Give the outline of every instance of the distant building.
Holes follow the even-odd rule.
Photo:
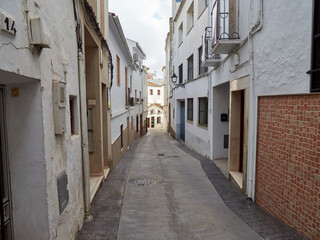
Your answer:
[[[148,83],[148,113],[147,124],[148,128],[166,128],[167,124],[164,105],[165,105],[165,82],[158,79],[150,78],[149,76]]]

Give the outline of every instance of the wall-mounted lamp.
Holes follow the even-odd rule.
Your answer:
[[[174,85],[175,83],[176,85],[177,80],[177,76],[174,72],[172,76],[171,75],[171,79]]]

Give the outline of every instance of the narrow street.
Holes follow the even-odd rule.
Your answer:
[[[250,201],[245,199],[238,190],[230,191],[233,186],[223,179],[228,186],[218,183],[224,188],[219,194],[210,181],[199,160],[193,157],[181,148],[182,144],[173,139],[162,129],[150,129],[147,135],[136,141],[130,150],[117,166],[112,171],[102,189],[94,201],[92,208],[93,221],[85,223],[77,239],[81,240],[88,239],[139,239],[143,240],[162,239],[229,239],[303,239],[299,234],[266,213]],[[226,205],[220,194],[224,192],[225,196],[236,199],[228,202],[230,206]],[[217,174],[209,168],[209,174]],[[214,177],[221,178],[221,173]],[[205,160],[209,164],[213,165],[209,161]]]
[[[141,140],[137,148],[128,176],[128,183],[126,185],[122,211],[121,215],[118,235],[118,239],[230,239],[260,239],[260,236],[249,227],[226,206],[208,179],[201,166],[201,163],[174,145],[175,141],[162,130],[150,130],[148,135]],[[141,180],[147,179],[155,182],[141,186],[130,182],[137,179]]]

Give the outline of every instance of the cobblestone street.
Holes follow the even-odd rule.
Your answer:
[[[284,224],[272,217],[243,196],[224,176],[218,168],[211,162],[197,154],[187,149],[181,144],[173,139],[162,130],[150,130],[148,134],[136,142],[117,167],[113,169],[99,194],[95,200],[92,209],[93,221],[85,224],[77,239],[211,239],[303,239],[300,235]]]

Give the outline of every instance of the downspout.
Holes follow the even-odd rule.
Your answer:
[[[249,122],[253,123],[251,125],[251,132],[249,128],[249,135],[252,140],[253,138],[253,144],[249,146],[248,153],[249,151],[251,161],[251,165],[246,169],[250,169],[250,174],[247,181],[248,187],[247,186],[248,195],[254,202],[255,198],[255,190],[256,168],[256,157],[257,135],[257,115],[258,109],[257,98],[255,95],[255,87],[254,64],[254,56],[253,35],[260,31],[263,26],[263,0],[260,0],[260,6],[259,17],[254,25],[251,30],[248,37],[248,42],[250,50],[250,60],[251,58],[250,65],[251,63],[250,86],[249,103],[251,103],[251,109],[253,109],[253,113],[249,115]],[[248,165],[250,163],[248,160]],[[250,150],[250,146],[252,146],[251,148]]]
[[[216,69],[214,68],[209,72],[208,73],[208,79],[209,97],[208,102],[209,100],[209,104],[208,108],[210,109],[211,113],[211,121],[210,119],[211,128],[212,128],[210,132],[210,154],[211,156],[210,158],[213,162],[214,158],[214,152],[213,148],[214,144],[214,132],[213,113],[214,112],[213,105],[213,90],[212,83],[213,71]],[[211,13],[209,10],[212,9],[213,5],[212,6],[213,2],[211,0],[210,2],[210,6],[208,3],[208,17],[210,25],[212,28]],[[202,51],[205,51],[205,49],[202,49]]]
[[[79,93],[80,116],[81,138],[82,161],[83,179],[83,186],[85,218],[86,222],[92,219],[90,212],[90,171],[89,158],[88,141],[87,122],[86,90],[84,70],[83,42],[82,37],[82,32],[80,19],[79,14],[79,8],[77,0],[73,0],[75,18],[76,20],[76,31],[78,51],[78,71]]]

